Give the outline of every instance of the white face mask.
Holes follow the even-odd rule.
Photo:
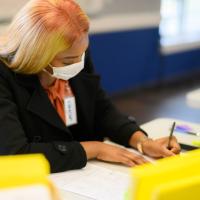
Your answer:
[[[66,80],[66,81],[72,78],[78,74],[84,67],[84,64],[85,52],[82,56],[81,60],[80,62],[65,66],[61,67],[54,67],[51,65],[50,65],[53,71],[53,72],[52,76],[59,79]]]

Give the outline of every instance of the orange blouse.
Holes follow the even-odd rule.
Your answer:
[[[56,79],[54,83],[54,84],[49,87],[46,88],[43,86],[48,95],[49,98],[52,104],[65,124],[67,124],[67,121],[64,109],[64,99],[67,97],[75,96],[74,95],[71,88],[69,84],[69,81],[62,80],[60,79]]]

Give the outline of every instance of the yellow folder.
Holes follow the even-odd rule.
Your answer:
[[[7,156],[1,156],[0,159],[0,188],[12,187],[30,184],[40,183],[45,184],[49,183],[48,182],[47,175],[49,174],[50,170],[48,162],[43,155],[37,154],[33,154],[35,155],[27,155]]]
[[[47,200],[59,200],[60,198],[56,189],[50,181],[49,182],[48,176],[50,172],[50,167],[48,162],[45,157],[41,154],[30,154],[26,155],[6,156],[0,156],[0,199],[28,199],[32,200],[38,199],[37,197]]]
[[[162,184],[155,188],[155,190],[153,191],[151,199],[166,200],[199,200],[200,196],[200,191],[199,193],[200,187],[200,176],[196,176],[198,177],[190,177],[180,180],[176,180],[170,183]]]
[[[200,196],[200,190],[198,189],[200,185],[200,150],[195,150],[179,155],[159,160],[153,164],[147,164],[131,169],[132,183],[129,190],[129,194],[127,199],[142,200],[179,200],[177,199],[186,200],[197,200]]]

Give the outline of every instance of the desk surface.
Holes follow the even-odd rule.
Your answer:
[[[200,131],[200,125],[195,123],[187,122],[179,120],[166,118],[159,118],[144,124],[141,126],[149,135],[149,137],[156,138],[162,137],[165,136],[169,136],[170,129],[173,122],[175,121],[177,124],[182,125],[187,125],[191,127],[196,131]],[[129,172],[129,168],[125,166],[97,161],[90,161],[88,162],[97,166],[103,167],[107,169],[109,169],[117,173],[118,172],[125,173],[123,174],[128,174]],[[64,200],[70,199],[71,200],[91,200],[92,198],[85,197],[77,194],[75,194],[59,188],[59,186],[57,186]],[[200,137],[179,133],[176,133],[176,137],[178,138],[178,141],[183,143],[190,144],[192,140],[196,139],[200,139]],[[51,175],[51,178],[54,182],[54,175]],[[63,173],[67,173],[69,172],[65,172]],[[91,187],[92,189],[92,184]]]
[[[185,125],[191,128],[193,132],[200,133],[200,124],[189,122],[184,121],[175,119],[165,118],[159,118],[144,124],[144,125],[140,126],[149,134],[149,136],[155,139],[156,138],[167,136],[169,136],[170,130],[173,122],[176,122],[176,125]],[[187,144],[188,145],[192,145],[192,142],[195,140],[200,140],[200,137],[184,133],[176,132],[175,130],[174,134],[178,140],[179,143]]]
[[[186,94],[186,101],[189,106],[193,108],[200,109],[200,89],[196,89],[196,90],[191,91]]]

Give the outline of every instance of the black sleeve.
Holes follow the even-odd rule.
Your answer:
[[[75,141],[65,142],[59,141],[51,143],[30,143],[27,141],[27,137],[19,118],[18,111],[17,107],[13,99],[12,93],[6,80],[0,75],[0,155],[28,154],[31,153],[41,153],[45,155],[49,162],[51,168],[51,172],[58,172],[72,169],[76,169],[81,168],[85,166],[87,161],[86,154],[83,148],[79,143]]]
[[[102,134],[102,132],[105,137],[108,137],[113,141],[117,143],[121,144],[125,146],[129,146],[129,140],[133,133],[140,130],[141,131],[147,136],[146,132],[141,129],[137,124],[134,118],[135,117],[128,116],[123,114],[119,112],[113,104],[110,99],[102,88],[100,82],[99,83],[98,90],[96,99],[95,114],[95,119],[96,129],[98,133]],[[94,70],[93,64],[90,55],[89,51],[86,56],[86,65],[88,68],[88,73],[95,73]]]

